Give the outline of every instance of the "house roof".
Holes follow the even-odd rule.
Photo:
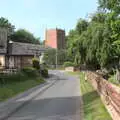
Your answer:
[[[33,55],[38,54],[38,55],[45,51],[47,48],[43,47],[45,46],[39,45],[26,43],[14,42],[10,43],[9,44],[9,55]]]

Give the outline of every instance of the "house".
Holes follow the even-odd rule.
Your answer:
[[[46,48],[43,46],[34,44],[24,43],[9,41],[7,39],[7,30],[3,28],[1,29],[0,30],[0,65],[1,67],[10,68],[19,68],[17,69],[25,67],[33,65],[32,64],[32,59],[33,57],[37,57],[37,58],[41,59],[42,55],[43,57],[44,51],[48,48]]]

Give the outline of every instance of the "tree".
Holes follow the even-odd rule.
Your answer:
[[[113,11],[118,14],[120,14],[120,1],[118,0],[98,0],[99,4],[99,8],[104,10],[107,11],[113,12]]]
[[[80,18],[77,23],[76,27],[76,31],[80,34],[84,31],[86,31],[88,26],[88,22],[85,20]]]
[[[87,66],[92,65],[93,68],[98,69],[96,68],[101,68],[101,69],[105,68],[108,70],[113,68],[117,65],[119,69],[120,65],[120,0],[98,0],[99,4],[98,11],[96,12],[91,16],[89,21],[83,20],[85,19],[80,19],[77,23],[75,29],[71,30],[68,35],[67,38],[67,53],[70,59],[70,61],[71,61],[78,65],[82,64],[89,65]],[[119,70],[118,68],[117,72]]]
[[[34,37],[34,35],[28,31],[24,29],[20,29],[16,31],[16,33],[15,31],[13,35],[11,35],[11,40],[15,42],[20,42],[27,43],[40,44],[40,42],[39,38]]]
[[[7,19],[3,17],[1,17],[0,20],[0,27],[3,28],[7,28],[8,32],[8,36],[9,36],[14,32],[15,26],[11,24],[8,20],[9,19]]]
[[[66,51],[61,49],[61,50],[52,49],[52,48],[47,50],[46,52],[44,53],[44,56],[43,59],[47,65],[48,64],[48,65],[56,65],[56,57],[57,57],[57,63],[58,65],[63,65],[63,64],[66,61]],[[56,54],[56,52],[58,53]],[[57,55],[57,56],[56,56]]]

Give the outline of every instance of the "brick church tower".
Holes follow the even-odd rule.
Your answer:
[[[46,30],[46,34],[45,38],[46,36],[45,41],[45,46],[48,47],[54,48],[57,49],[65,49],[65,30],[59,29],[55,28],[57,29],[52,29]]]

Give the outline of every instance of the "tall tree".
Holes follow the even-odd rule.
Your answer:
[[[11,35],[11,40],[15,42],[20,42],[27,43],[40,44],[40,42],[39,38],[34,37],[34,35],[28,31],[24,29],[20,29],[16,31],[16,33],[15,31],[13,35]]]
[[[8,20],[9,19],[7,19],[3,17],[1,17],[0,20],[0,27],[3,28],[7,28],[8,32],[8,36],[11,36],[9,35],[13,34],[15,27],[15,26],[11,24]]]

